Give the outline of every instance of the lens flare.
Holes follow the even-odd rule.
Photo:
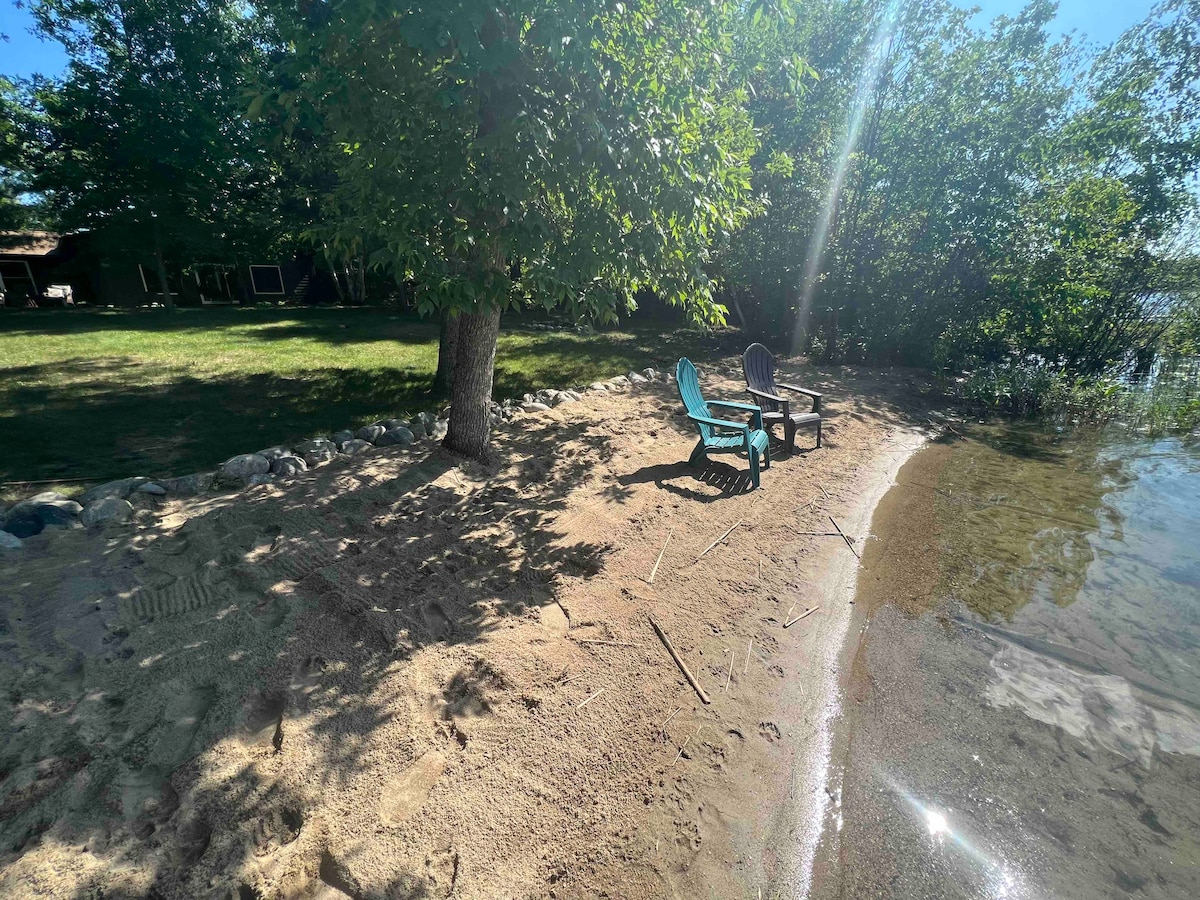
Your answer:
[[[813,299],[820,277],[823,258],[842,190],[849,168],[851,156],[857,147],[868,108],[875,91],[897,24],[901,0],[892,0],[884,10],[871,42],[866,65],[861,76],[850,110],[845,138],[830,178],[823,207],[808,248],[801,286],[791,352],[796,353],[801,349],[806,332]]]

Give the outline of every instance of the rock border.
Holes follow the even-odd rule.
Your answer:
[[[442,440],[448,429],[449,406],[437,413],[421,412],[408,419],[384,419],[354,430],[341,430],[330,436],[318,436],[290,446],[279,445],[255,452],[233,455],[213,470],[171,478],[153,479],[137,476],[119,479],[91,487],[73,500],[56,491],[45,491],[0,510],[0,551],[21,549],[23,540],[44,532],[127,523],[136,509],[159,496],[194,496],[216,489],[246,488],[290,478],[339,458],[349,458],[387,446],[409,447],[424,439]],[[545,389],[490,404],[490,427],[516,423],[517,417],[544,412],[582,399],[585,394],[621,392],[657,381],[673,382],[674,378],[651,367],[568,390]]]

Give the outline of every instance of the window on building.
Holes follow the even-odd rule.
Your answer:
[[[161,295],[156,267],[139,264],[139,270],[145,293]],[[179,274],[175,272],[168,266],[166,272],[168,289],[171,295],[178,295],[180,290],[180,281]]]
[[[19,261],[0,261],[0,292],[4,293],[8,305],[12,306],[28,298],[37,296],[37,286],[28,262]]]
[[[251,265],[249,268],[253,290],[256,295],[283,295],[285,291],[280,267],[276,265]]]

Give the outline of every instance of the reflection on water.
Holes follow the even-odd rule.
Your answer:
[[[918,456],[899,478],[903,490],[926,498],[891,509],[905,521],[875,522],[881,545],[859,580],[878,596],[866,598],[877,611],[854,662],[859,695],[848,716],[843,789],[845,825],[818,896],[915,896],[1200,897],[1200,477],[1200,447],[1180,440],[1141,441],[1009,426],[973,429],[969,437]],[[928,528],[933,548],[921,562],[930,584],[914,607],[904,571],[913,522]]]

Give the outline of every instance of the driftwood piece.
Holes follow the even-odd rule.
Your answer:
[[[820,609],[819,605],[806,610],[794,618],[786,621],[783,627],[787,628],[810,615]]]
[[[748,674],[748,669],[753,641],[753,639],[751,639],[747,647],[746,656],[743,673],[744,675]]]
[[[704,704],[710,704],[711,700],[700,685],[686,664],[676,651],[666,634],[652,617],[650,623],[674,661],[696,693]]]
[[[734,652],[732,648],[729,650],[730,656],[730,662],[726,685],[723,692],[727,694],[731,681],[734,662]]]
[[[636,647],[640,645],[632,643],[600,639],[576,638],[572,638],[573,641],[580,644],[594,644],[623,647]]]
[[[681,705],[661,724],[660,729],[663,739],[666,740],[666,735],[665,728],[682,709]]]
[[[651,571],[648,578],[646,579],[648,584],[653,584],[655,579],[656,574],[666,549],[673,535],[673,529],[671,529]]]
[[[861,560],[861,557],[851,541],[844,533],[840,527],[830,514],[829,519],[838,533],[843,539],[848,547],[856,557]]]
[[[744,522],[744,519],[741,519],[732,526],[723,534],[709,545],[697,558],[698,561],[711,550],[726,539],[732,532]]]

